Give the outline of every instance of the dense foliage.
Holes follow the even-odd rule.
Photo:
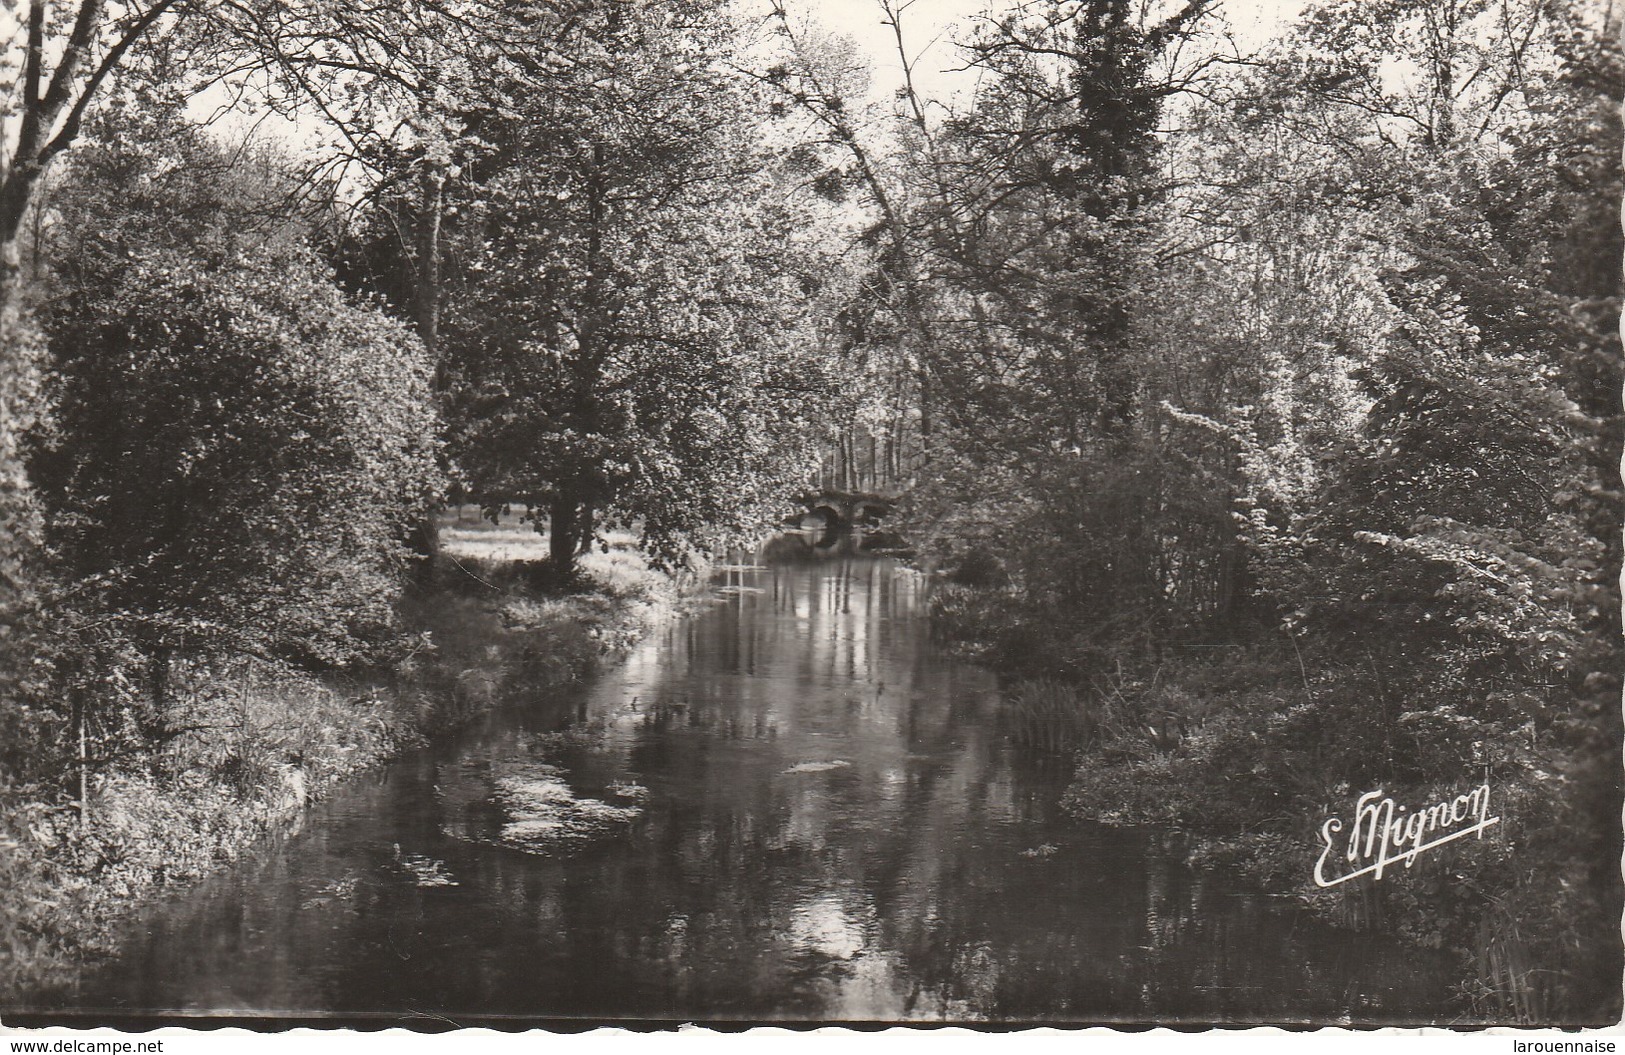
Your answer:
[[[43,342],[32,322],[18,314],[8,318],[0,315],[0,700],[8,734],[0,751],[0,772],[11,778],[36,771],[52,733],[47,714],[40,705],[47,690],[42,662],[46,632],[41,620],[41,544],[38,500],[25,471],[24,448],[26,435],[37,419],[38,389]]]
[[[1014,711],[1050,728],[1035,741],[1100,751],[1081,768],[1070,802],[1085,817],[1188,828],[1273,890],[1296,893],[1348,923],[1394,923],[1412,939],[1461,953],[1475,1009],[1490,1016],[1606,1018],[1617,1005],[1618,944],[1595,940],[1618,914],[1618,562],[1619,235],[1597,203],[1617,199],[1619,65],[1581,11],[1543,4],[1490,5],[1440,0],[1316,5],[1276,49],[1227,71],[1202,3],[1139,10],[1103,0],[1017,5],[963,45],[982,75],[971,104],[933,126],[905,106],[898,231],[920,262],[890,309],[902,321],[924,302],[938,353],[927,358],[930,459],[914,497],[914,537],[954,578],[935,601],[944,632],[989,661],[1030,680],[1013,692]],[[1449,855],[1448,875],[1315,893],[1307,880],[1318,845],[1314,824],[1373,787],[1419,803],[1489,779],[1516,837]]]
[[[439,367],[452,459],[470,493],[493,511],[512,503],[533,509],[561,570],[611,522],[635,525],[649,552],[666,561],[750,532],[777,513],[810,461],[808,427],[828,386],[828,361],[805,353],[823,339],[811,314],[823,279],[817,246],[798,226],[776,158],[751,122],[759,104],[743,79],[723,63],[733,28],[720,6],[705,3],[619,4],[581,3],[564,24],[542,20],[530,32],[549,49],[573,56],[570,66],[547,72],[545,89],[499,68],[481,97],[494,101],[462,115],[470,136],[480,144],[442,193],[443,212],[429,218],[408,205],[382,217],[368,281],[388,290],[403,266],[420,285],[422,271],[387,241],[403,214],[408,225],[440,224],[449,259],[440,276]]]
[[[302,805],[306,791],[385,754],[411,724],[370,698],[353,702],[312,674],[370,667],[401,654],[405,634],[398,607],[408,568],[406,535],[439,489],[433,454],[439,442],[425,353],[410,329],[336,287],[284,164],[272,156],[227,149],[165,107],[128,105],[102,116],[52,183],[51,207],[38,226],[37,340],[10,345],[9,386],[28,414],[8,418],[6,460],[14,471],[6,497],[8,573],[0,665],[0,716],[8,731],[0,763],[0,837],[8,846],[0,942],[8,987],[95,943],[113,900],[155,882],[197,875]]]
[[[428,396],[428,368],[415,336],[373,308],[352,302],[335,287],[294,223],[273,211],[287,184],[272,164],[237,164],[194,132],[161,124],[109,126],[99,141],[76,154],[71,181],[58,195],[53,251],[58,263],[51,313],[53,429],[36,457],[34,477],[47,501],[49,538],[94,618],[120,621],[121,630],[151,654],[192,648],[238,650],[328,664],[348,662],[389,634],[408,524],[432,495],[436,427]]]

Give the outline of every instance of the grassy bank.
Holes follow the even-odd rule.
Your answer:
[[[392,669],[321,677],[256,658],[175,659],[163,735],[138,753],[86,764],[83,801],[32,801],[22,796],[0,804],[0,988],[9,1000],[70,976],[84,962],[111,951],[119,917],[163,889],[195,880],[247,853],[262,836],[294,827],[307,806],[334,786],[495,706],[519,686],[529,693],[579,678],[636,642],[670,610],[677,593],[672,580],[647,568],[625,535],[580,560],[579,578],[567,590],[548,583],[545,538],[511,517],[493,525],[465,513],[443,519],[440,555],[402,601],[403,622],[413,636],[403,657]]]

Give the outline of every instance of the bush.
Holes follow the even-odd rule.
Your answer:
[[[53,771],[55,725],[51,711],[40,704],[45,694],[43,680],[53,648],[50,634],[43,633],[42,576],[44,572],[39,505],[23,464],[23,442],[26,431],[34,424],[43,340],[26,317],[0,318],[0,726],[6,733],[0,740],[0,792],[39,781]]]
[[[1447,702],[1399,705],[1365,671],[1331,668],[1307,685],[1295,684],[1284,663],[1275,671],[1243,663],[1214,665],[1189,684],[1148,697],[1123,694],[1131,721],[1114,723],[1105,717],[1112,701],[1100,703],[1101,751],[1081,765],[1064,801],[1075,815],[1102,823],[1179,829],[1193,834],[1192,862],[1241,874],[1262,890],[1296,897],[1320,916],[1343,927],[1390,929],[1415,945],[1453,950],[1463,962],[1464,1000],[1481,1017],[1520,1021],[1601,1021],[1618,1007],[1617,978],[1617,877],[1606,864],[1617,859],[1617,782],[1606,761],[1619,753],[1599,742],[1580,753],[1512,718],[1529,710],[1529,701],[1510,697],[1477,709]],[[1432,851],[1414,867],[1374,883],[1369,878],[1322,891],[1308,881],[1322,845],[1317,826],[1327,816],[1345,816],[1360,793],[1379,788],[1400,803],[1432,803],[1461,792],[1462,773],[1488,780],[1502,826],[1494,838],[1462,840]],[[1149,742],[1143,716],[1161,710],[1178,715],[1189,733],[1167,748]],[[1589,758],[1582,766],[1564,765],[1567,757]]]
[[[46,505],[48,538],[80,592],[73,602],[90,616],[117,620],[119,630],[155,658],[173,651],[249,652],[326,666],[351,662],[390,642],[408,535],[436,486],[434,415],[426,353],[409,330],[372,307],[347,300],[313,255],[298,224],[266,206],[287,188],[272,162],[234,162],[197,132],[158,120],[104,129],[99,142],[80,153],[58,203],[53,307],[48,315],[56,428],[38,437],[32,467]]]

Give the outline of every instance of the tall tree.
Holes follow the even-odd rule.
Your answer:
[[[216,90],[233,106],[255,106],[324,120],[341,145],[318,159],[312,177],[334,166],[376,168],[380,152],[414,143],[422,160],[417,174],[425,200],[434,203],[445,171],[455,162],[458,130],[448,116],[468,101],[462,92],[471,70],[496,64],[533,63],[536,57],[516,44],[515,26],[535,17],[533,7],[476,0],[349,6],[290,0],[150,0],[25,0],[0,13],[0,378],[0,529],[7,540],[0,561],[0,621],[26,603],[18,577],[36,555],[24,544],[34,529],[26,476],[16,456],[22,434],[37,415],[37,341],[26,317],[25,260],[29,216],[40,217],[40,192],[51,164],[76,144],[100,105],[123,90],[173,102]],[[437,332],[437,251],[431,225],[424,228],[419,324],[431,349]]]
[[[1098,660],[1095,626],[1133,624],[1142,643],[1156,639],[1170,611],[1162,570],[1169,564],[1152,522],[1176,488],[1164,488],[1155,452],[1156,405],[1148,401],[1146,346],[1133,318],[1148,282],[1166,189],[1158,131],[1165,104],[1198,74],[1174,61],[1183,44],[1202,32],[1207,3],[1178,4],[1155,17],[1134,4],[1102,1],[1016,4],[965,46],[982,79],[971,107],[946,122],[937,137],[923,222],[940,291],[939,342],[929,361],[939,430],[933,482],[921,491],[919,505],[940,527],[949,561],[975,548],[1000,555],[1021,608],[996,617],[1031,629],[1030,659],[1067,670]],[[1037,614],[1067,611],[1064,623]]]
[[[510,103],[468,118],[492,150],[453,191],[460,267],[444,330],[454,457],[487,503],[524,502],[546,512],[552,559],[565,572],[606,515],[639,525],[651,550],[668,559],[707,530],[742,527],[806,468],[804,428],[823,367],[799,354],[796,342],[820,340],[805,316],[821,276],[782,199],[786,191],[750,120],[761,105],[720,61],[734,45],[733,29],[719,4],[674,2],[641,6],[592,2],[580,5],[566,46],[576,63],[546,94],[502,82],[490,94]]]
[[[96,109],[131,75],[148,90],[179,100],[214,87],[225,91],[230,104],[259,106],[325,118],[350,149],[323,159],[326,164],[369,160],[369,142],[397,134],[434,135],[429,123],[470,62],[467,51],[478,46],[488,61],[506,54],[510,18],[498,7],[476,3],[377,5],[354,9],[284,0],[125,3],[120,0],[28,0],[0,47],[0,116],[5,130],[0,142],[0,313],[19,311],[23,226],[49,164],[76,143]]]
[[[1363,919],[1375,903],[1402,905],[1409,936],[1460,953],[1481,1011],[1530,1021],[1617,1007],[1618,943],[1593,940],[1618,913],[1618,644],[1616,564],[1620,491],[1608,448],[1618,451],[1618,225],[1597,215],[1619,178],[1619,65],[1576,4],[1321,4],[1271,60],[1237,82],[1198,161],[1203,185],[1184,193],[1181,243],[1236,304],[1205,297],[1180,306],[1201,284],[1185,284],[1174,302],[1184,316],[1220,325],[1183,328],[1201,358],[1242,353],[1226,392],[1168,397],[1182,425],[1209,423],[1236,442],[1220,486],[1241,498],[1241,528],[1260,605],[1278,641],[1291,639],[1281,678],[1207,719],[1202,733],[1172,752],[1144,744],[1130,782],[1156,781],[1159,794],[1114,791],[1125,771],[1080,772],[1078,806],[1167,796],[1171,809],[1129,812],[1204,828],[1261,874],[1284,865],[1237,833],[1250,819],[1281,808],[1282,789],[1307,812],[1353,787],[1415,788],[1418,799],[1485,770],[1530,842],[1481,846],[1451,862],[1454,883],[1413,890],[1382,884],[1358,895]],[[1538,866],[1507,867],[1538,844]],[[1316,899],[1353,908],[1345,890]],[[1131,736],[1111,749],[1134,755]]]

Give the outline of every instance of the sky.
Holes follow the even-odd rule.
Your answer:
[[[964,63],[953,43],[955,36],[966,31],[990,5],[990,0],[915,0],[904,15],[905,40],[911,52],[921,56],[915,64],[916,84],[927,97],[945,98],[969,86],[968,74],[951,72]],[[900,68],[892,28],[883,24],[878,0],[782,0],[793,19],[815,21],[824,28],[850,36],[872,61],[876,94],[889,93],[901,80]],[[1291,24],[1308,5],[1308,0],[1220,0],[1219,10],[1230,24],[1236,40],[1244,48],[1256,47]],[[755,0],[755,4],[767,7],[767,0]],[[991,0],[994,8],[1005,6],[997,0]]]
[[[905,42],[915,59],[915,83],[925,97],[946,102],[974,87],[973,75],[962,70],[964,59],[954,44],[990,6],[996,10],[1007,7],[1010,0],[914,0],[904,15]],[[797,26],[813,23],[825,30],[851,37],[872,67],[871,96],[884,100],[902,81],[893,29],[883,23],[879,0],[781,0]],[[1229,23],[1240,47],[1255,48],[1288,26],[1308,5],[1311,0],[1219,0],[1218,9]],[[230,115],[220,127],[228,137],[255,128],[259,136],[279,141],[295,152],[320,151],[319,142],[329,133],[314,119],[306,121],[261,120],[249,115]],[[745,13],[764,14],[771,9],[772,0],[740,0]],[[204,98],[192,110],[201,117],[219,105],[220,99]]]

